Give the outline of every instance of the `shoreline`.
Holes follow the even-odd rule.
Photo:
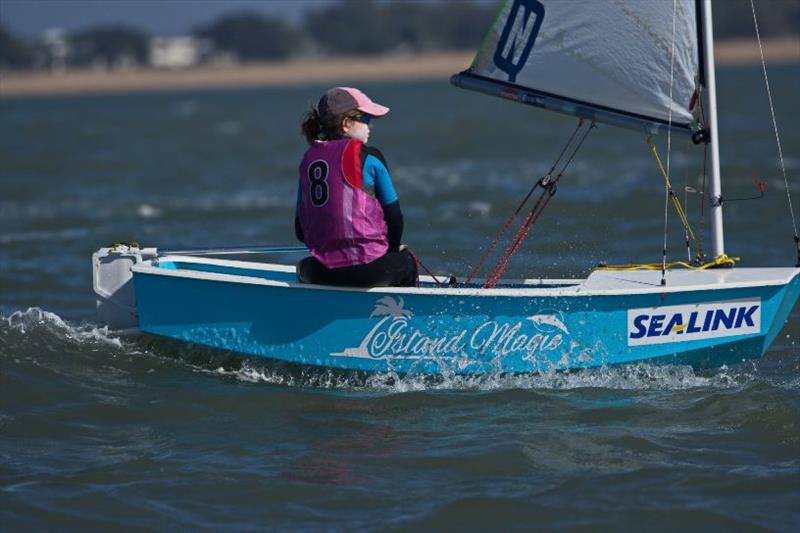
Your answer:
[[[183,70],[157,70],[148,68],[125,71],[72,70],[57,74],[46,72],[0,72],[0,98],[34,96],[117,93],[146,91],[293,86],[388,80],[417,80],[445,78],[468,67],[474,56],[474,51],[428,53],[419,55],[371,57],[343,57],[316,59],[301,59],[277,63],[259,63],[228,66],[204,66]],[[757,42],[753,40],[731,40],[715,43],[715,60],[718,66],[732,66],[760,64],[760,55]],[[800,37],[792,36],[763,41],[764,54],[768,65],[800,63]]]

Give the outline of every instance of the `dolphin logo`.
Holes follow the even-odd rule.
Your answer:
[[[547,314],[535,314],[526,318],[533,323],[537,328],[541,330],[540,326],[549,326],[557,329],[567,334],[569,334],[568,328],[558,316]]]

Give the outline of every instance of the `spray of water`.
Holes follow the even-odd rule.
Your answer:
[[[4,337],[7,332],[15,332],[22,335],[49,334],[56,338],[77,343],[100,343],[116,348],[123,349],[123,345],[119,337],[112,334],[107,327],[89,323],[83,323],[76,325],[69,324],[56,314],[36,307],[31,307],[24,311],[16,311],[7,316],[0,314],[0,323],[3,327],[0,332]]]
[[[641,363],[568,372],[554,371],[541,374],[513,374],[495,373],[473,376],[445,373],[441,375],[351,372],[315,367],[305,367],[271,360],[248,358],[172,341],[159,341],[147,336],[123,338],[103,327],[87,322],[72,324],[53,313],[37,308],[30,308],[24,311],[16,311],[7,316],[0,314],[0,345],[10,352],[35,339],[69,343],[81,350],[109,349],[116,354],[142,357],[182,364],[189,369],[240,382],[307,388],[389,394],[425,391],[491,391],[517,389],[550,390],[568,390],[586,388],[598,388],[620,390],[686,390],[698,388],[726,389],[744,386],[758,379],[756,365],[731,368],[724,367],[707,372],[694,371],[690,366],[672,365],[657,366]]]
[[[678,365],[655,366],[641,363],[637,364],[589,369],[572,372],[550,372],[542,374],[505,374],[501,373],[472,376],[458,375],[400,374],[393,372],[366,374],[307,367],[295,369],[275,366],[263,361],[245,360],[236,368],[221,366],[212,371],[216,374],[248,383],[262,383],[294,387],[306,387],[387,393],[401,393],[425,391],[492,391],[518,389],[547,390],[567,390],[587,388],[599,388],[619,390],[686,390],[698,388],[712,388],[723,389],[739,387],[756,379],[755,375],[743,369],[720,368],[706,375],[695,371],[690,366]]]

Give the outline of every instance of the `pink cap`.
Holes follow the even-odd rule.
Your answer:
[[[356,88],[344,87],[339,87],[348,92],[356,101],[358,110],[373,116],[379,117],[387,114],[390,110],[390,108],[373,102],[366,94]]]
[[[319,112],[324,115],[329,114],[336,115],[357,109],[362,112],[374,116],[379,117],[388,113],[390,109],[374,102],[364,93],[357,89],[349,87],[335,87],[327,91],[322,97],[319,102]]]

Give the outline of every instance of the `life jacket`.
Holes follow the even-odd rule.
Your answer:
[[[382,208],[378,200],[362,189],[363,182],[361,152],[363,142],[349,139],[327,141],[316,141],[307,151],[299,167],[301,196],[299,208],[299,216],[305,243],[313,256],[328,268],[336,268],[369,263],[383,256],[388,250],[387,229]]]

